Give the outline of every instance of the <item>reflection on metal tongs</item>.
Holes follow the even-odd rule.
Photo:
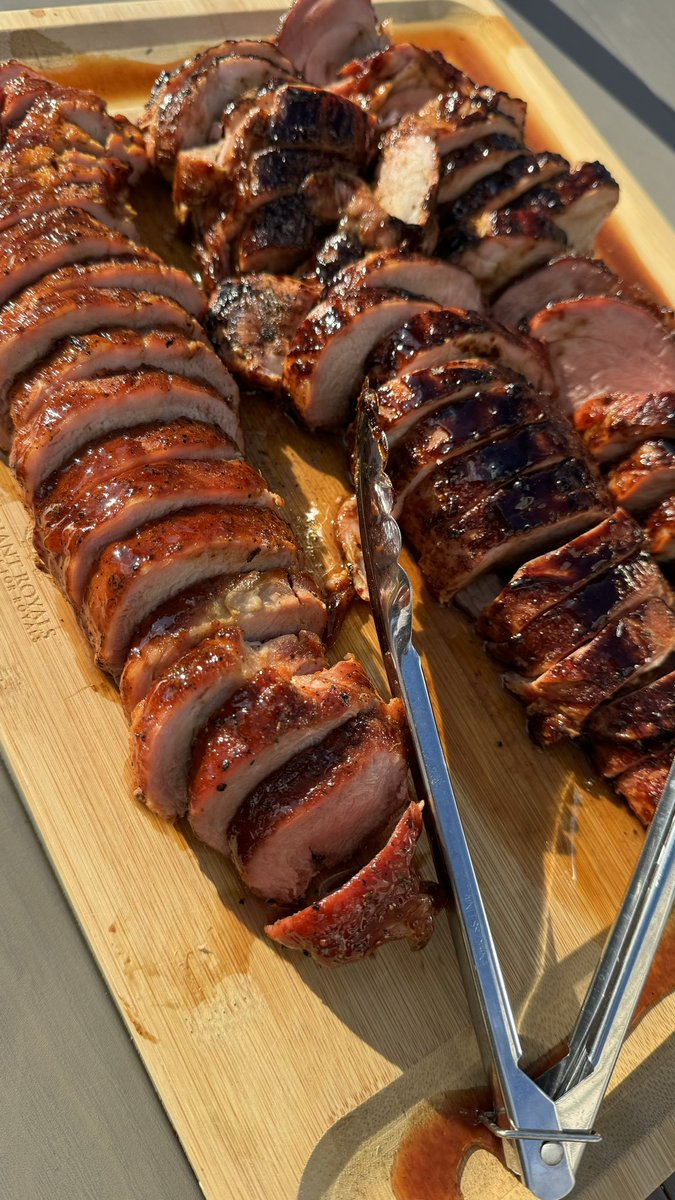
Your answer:
[[[601,1140],[592,1128],[675,898],[675,769],[672,770],[627,893],[582,1006],[566,1058],[535,1081],[518,1066],[523,1052],[462,824],[420,660],[412,640],[412,591],[409,576],[400,564],[401,535],[392,513],[392,489],[385,472],[387,446],[378,426],[376,399],[366,391],[360,399],[357,421],[357,499],[365,565],[375,622],[391,687],[405,704],[416,754],[418,783],[426,800],[427,822],[439,875],[454,897],[451,924],[472,1013],[494,1095],[495,1112],[484,1116],[485,1123],[503,1140],[507,1164],[541,1200],[557,1200],[573,1190],[578,1163],[586,1143]]]

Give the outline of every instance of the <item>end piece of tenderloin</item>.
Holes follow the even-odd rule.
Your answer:
[[[652,552],[659,561],[669,562],[675,559],[675,497],[669,496],[657,506],[649,516],[646,524],[646,528]]]
[[[393,701],[388,707],[382,704],[371,713],[362,713],[329,734],[322,742],[299,754],[272,773],[242,801],[229,827],[229,844],[235,867],[247,888],[267,900],[288,907],[306,895],[312,882],[320,872],[330,872],[350,860],[360,847],[398,818],[408,803],[407,764],[400,702]]]
[[[290,277],[267,274],[252,274],[244,277],[226,280],[218,286],[211,299],[206,321],[206,327],[224,363],[241,379],[254,386],[277,391],[281,386],[284,361],[300,322],[319,301],[320,290],[317,285]]]
[[[528,727],[535,741],[547,746],[566,737],[578,737],[593,710],[625,686],[640,684],[643,676],[657,671],[675,649],[675,614],[669,604],[661,598],[651,598],[608,623],[597,636],[534,680],[528,681],[510,674],[504,679],[508,688],[528,703]]]
[[[415,112],[441,94],[457,89],[471,90],[471,82],[463,72],[445,60],[441,54],[409,43],[400,43],[359,58],[342,66],[331,86],[331,90],[359,104],[377,117],[380,129],[386,129],[400,121],[406,114]]]
[[[505,642],[489,643],[487,648],[494,657],[521,675],[534,678],[551,669],[562,659],[598,634],[610,620],[614,621],[629,609],[650,598],[672,599],[671,593],[660,570],[648,554],[643,553],[612,568],[598,579],[591,580],[584,588],[531,621],[522,632]]]
[[[492,642],[501,643],[518,636],[530,622],[571,597],[593,580],[620,563],[641,552],[646,544],[644,532],[634,519],[622,510],[618,511],[572,540],[538,557],[531,559],[518,569],[504,589],[481,613],[477,622],[477,631]]]
[[[271,641],[262,646],[253,646],[245,642],[239,628],[221,629],[188,652],[158,678],[145,698],[132,712],[130,735],[131,757],[135,794],[154,812],[167,819],[185,815],[188,805],[188,782],[193,741],[198,733],[224,704],[262,670],[272,668],[282,677],[314,672],[326,666],[322,644],[315,635],[303,633],[298,637],[288,636]]]
[[[37,412],[16,434],[12,448],[11,465],[28,499],[32,498],[53,474],[87,443],[106,434],[155,421],[167,422],[177,418],[194,420],[213,425],[228,437],[238,449],[241,445],[241,433],[237,417],[224,396],[207,385],[188,378],[160,371],[142,370],[123,374],[65,384],[52,395],[48,404]]]
[[[338,290],[351,291],[358,287],[366,287],[405,292],[411,295],[428,299],[442,306],[481,312],[483,308],[482,296],[474,278],[462,269],[440,260],[395,249],[376,251],[344,267],[336,276],[332,284],[333,294]]]
[[[549,305],[560,301],[578,299],[584,296],[600,296],[619,295],[622,286],[620,281],[601,260],[567,255],[531,272],[508,287],[497,299],[492,310],[492,316],[503,324],[516,328],[526,327],[531,317]]]
[[[145,697],[156,678],[207,637],[212,637],[222,628],[237,626],[247,641],[262,642],[303,631],[323,636],[327,618],[326,606],[311,576],[305,572],[280,569],[218,576],[178,594],[155,611],[137,632],[130,648],[120,682],[121,701],[128,713]]]
[[[84,286],[52,294],[48,287],[38,283],[24,292],[15,302],[0,312],[0,448],[9,449],[12,433],[9,409],[9,394],[18,377],[46,355],[62,338],[117,327],[143,329],[171,326],[196,340],[204,339],[203,331],[194,318],[173,300],[141,291],[136,293],[126,289],[102,289]],[[236,387],[232,382],[232,393],[236,395]]]
[[[179,513],[147,525],[126,539],[108,546],[97,564],[80,613],[80,621],[93,646],[98,664],[116,678],[121,674],[131,643],[138,629],[158,607],[189,587],[219,575],[288,567],[296,562],[297,547],[288,525],[272,507],[234,506],[229,508],[210,507]]]
[[[644,825],[649,825],[662,796],[673,761],[674,748],[672,743],[659,752],[655,753],[618,777],[615,783],[616,789],[626,801],[631,809]]]
[[[467,221],[460,227],[449,228],[439,238],[437,253],[467,270],[475,277],[489,298],[496,294],[525,272],[561,254],[568,247],[564,233],[537,211],[507,209],[488,213]]]
[[[431,936],[436,906],[431,887],[422,883],[412,861],[422,829],[422,810],[420,805],[411,804],[397,825],[385,847],[350,880],[340,888],[302,910],[266,926],[265,931],[272,940],[283,946],[308,953],[324,965],[357,961],[373,953],[382,945],[393,940],[407,940],[412,949],[422,949]]]
[[[434,307],[431,302],[377,289],[361,288],[352,293],[329,294],[305,319],[297,330],[284,366],[283,382],[300,416],[310,428],[339,428],[347,423],[353,401],[363,380],[365,363],[371,350],[381,339],[413,317]]]
[[[377,386],[396,377],[429,367],[440,366],[459,358],[496,360],[500,366],[505,366],[523,376],[537,391],[552,392],[554,385],[546,357],[536,342],[506,329],[484,316],[455,309],[434,310],[429,309],[404,321],[373,348],[367,360],[364,371],[373,386]]]
[[[63,386],[101,376],[132,372],[144,368],[180,375],[208,385],[225,397],[234,413],[238,408],[238,395],[231,376],[221,360],[204,338],[194,340],[175,328],[132,329],[123,327],[100,332],[66,337],[57,343],[50,353],[28,371],[21,375],[10,393],[10,411],[15,428],[19,428],[35,415],[39,408],[46,406],[55,392]]]
[[[395,446],[420,420],[429,418],[439,409],[452,404],[459,406],[471,398],[478,398],[480,394],[509,384],[523,382],[523,378],[507,368],[483,359],[453,360],[436,367],[425,367],[395,377],[379,386],[376,393],[379,425],[386,434],[390,455]]]
[[[294,79],[295,73],[291,64],[272,44],[245,40],[225,42],[193,60],[193,66],[170,80],[164,87],[162,95],[154,94],[148,103],[143,124],[150,161],[170,180],[178,157],[182,151],[214,142],[219,138],[223,113],[246,93],[253,94],[277,82]]]
[[[524,194],[561,174],[569,167],[569,163],[559,155],[545,152],[539,154],[523,153],[513,158],[498,170],[474,182],[472,186],[439,209],[439,220],[443,228],[474,218],[481,214],[491,213],[512,204]]]
[[[593,254],[596,237],[618,202],[619,186],[601,162],[586,163],[562,175],[557,179],[529,193],[514,203],[514,209],[530,209],[546,216],[565,235],[569,248],[573,253],[581,255]]]
[[[190,508],[239,505],[280,506],[279,497],[269,491],[262,476],[244,460],[231,458],[224,460],[172,460],[133,466],[73,497],[71,503],[51,504],[43,511],[41,525],[36,531],[34,543],[47,568],[77,609],[82,602],[87,584],[97,561],[104,549],[149,522]]]
[[[651,396],[675,391],[675,333],[647,307],[611,296],[593,296],[557,303],[537,313],[530,322],[530,333],[547,345],[553,370],[563,399],[573,412],[593,399],[611,396],[638,396],[645,400]]]
[[[609,491],[615,503],[631,511],[641,512],[653,507],[675,493],[675,443],[661,440],[643,442],[627,458],[622,460],[610,473],[607,482]]]
[[[388,47],[389,43],[381,28],[370,0],[296,0],[282,21],[276,40],[279,50],[288,57],[305,79],[316,86],[324,87],[334,80],[340,68],[355,59],[361,59]]]
[[[195,833],[204,842],[225,854],[229,853],[228,830],[239,805],[271,774],[298,753],[315,746],[336,729],[360,714],[374,711],[381,703],[363,668],[356,660],[346,659],[334,666],[308,675],[297,675],[291,679],[271,669],[261,671],[226,704],[204,730],[195,744],[191,777],[189,819]]]
[[[483,179],[501,170],[509,163],[523,153],[523,145],[519,138],[507,133],[497,133],[472,142],[467,146],[445,157],[442,162],[438,196],[438,205],[448,205],[466,193]]]
[[[593,458],[602,463],[612,462],[635,450],[647,440],[651,441],[662,438],[671,439],[675,434],[675,391],[645,395],[636,390],[635,394],[620,396],[598,396],[581,405],[574,414],[576,427],[581,432],[586,449]]]
[[[488,496],[445,529],[440,521],[437,528],[424,530],[424,515],[415,521],[415,496],[411,498],[401,522],[406,533],[409,521],[419,535],[416,548],[420,554],[421,569],[433,592],[442,603],[447,603],[460,591],[488,571],[497,570],[524,559],[554,542],[570,537],[601,520],[604,515],[604,502],[598,482],[582,462],[570,460],[525,475],[508,486]]]

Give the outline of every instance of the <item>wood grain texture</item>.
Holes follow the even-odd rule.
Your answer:
[[[265,910],[243,893],[230,868],[180,828],[167,827],[129,799],[125,723],[115,691],[94,668],[68,607],[33,561],[26,518],[6,468],[0,470],[0,734],[5,755],[71,904],[205,1191],[212,1200],[391,1200],[390,1161],[413,1108],[439,1093],[480,1081],[481,1071],[450,939],[443,921],[428,948],[417,956],[396,945],[372,961],[334,972],[277,951],[259,935]],[[530,1060],[567,1034],[643,839],[639,824],[591,778],[587,761],[570,749],[542,753],[527,742],[521,708],[500,689],[497,675],[462,615],[433,605],[411,565],[417,596],[417,639],[425,657],[479,875]],[[192,3],[162,2],[0,15],[0,55],[13,53],[54,68],[69,51],[102,51],[163,63],[222,36],[267,32],[279,15],[255,4]],[[606,1142],[585,1155],[578,1194],[591,1200],[639,1200],[672,1170],[675,1137],[673,997],[652,1012],[628,1042],[599,1123]],[[450,6],[457,57],[479,42],[487,76],[524,95],[538,113],[537,132],[573,159],[602,157],[621,181],[622,200],[613,235],[631,244],[662,290],[675,293],[673,239],[661,217],[549,74],[486,0]],[[321,570],[321,542],[347,483],[340,441],[305,435],[266,401],[249,401],[243,414],[250,456],[286,498],[288,514]],[[467,1200],[500,1200],[527,1194],[494,1160],[477,1153],[464,1175]],[[355,607],[335,650],[362,655],[378,682],[383,675],[367,610]],[[114,100],[132,114],[138,95]]]

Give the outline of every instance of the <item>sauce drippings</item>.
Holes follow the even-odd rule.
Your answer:
[[[118,101],[122,99],[138,98],[139,103],[145,102],[154,83],[161,71],[172,68],[177,63],[163,64],[104,54],[76,55],[62,66],[44,69],[44,75],[61,85],[94,91],[108,102]]]
[[[502,1144],[479,1120],[480,1114],[489,1111],[492,1103],[491,1096],[485,1088],[476,1088],[446,1094],[433,1102],[434,1113],[422,1122],[413,1122],[404,1135],[393,1164],[391,1182],[396,1200],[462,1200],[461,1179],[468,1158],[475,1150],[483,1149],[501,1158]],[[659,946],[646,984],[631,1023],[631,1033],[652,1008],[675,990],[675,919],[671,919]],[[536,1079],[562,1059],[567,1051],[567,1043],[562,1043],[545,1056],[538,1059],[528,1068],[528,1074]]]

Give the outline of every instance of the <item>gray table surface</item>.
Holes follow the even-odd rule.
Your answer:
[[[0,771],[0,1200],[196,1200],[202,1194],[77,927],[6,772]],[[675,220],[675,5],[672,0],[557,0],[516,0],[501,5],[562,81],[671,220]],[[0,0],[1,7],[32,7],[35,0]],[[288,1200],[292,1197],[260,1197],[250,1200]],[[643,1200],[626,1196],[616,1200]]]

